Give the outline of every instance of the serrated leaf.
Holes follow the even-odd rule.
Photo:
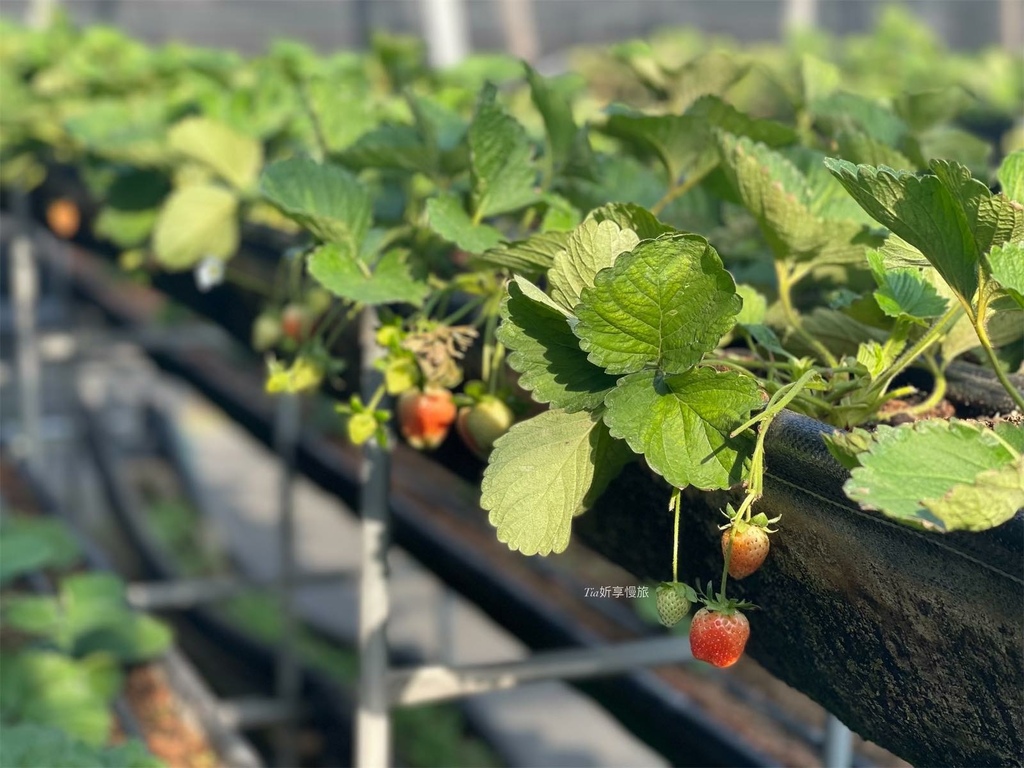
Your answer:
[[[615,223],[623,230],[632,230],[641,240],[654,239],[662,235],[677,232],[675,228],[660,221],[646,209],[634,203],[611,203],[592,210],[588,217],[598,222],[610,221]]]
[[[917,166],[902,153],[890,145],[880,141],[863,132],[854,130],[843,130],[837,135],[838,152],[841,157],[856,164],[863,164],[877,166],[885,166],[900,170],[915,170]]]
[[[199,184],[178,189],[170,195],[161,210],[153,231],[153,248],[159,263],[168,270],[187,270],[207,256],[226,259],[236,252],[239,241],[239,230],[236,216],[238,201],[234,193],[222,187],[206,184]]]
[[[207,117],[189,117],[175,124],[168,132],[168,143],[175,151],[205,164],[239,191],[248,190],[255,182],[263,162],[263,152],[261,144],[254,139],[239,133],[228,126]]]
[[[746,437],[729,438],[728,433],[746,420],[752,410],[763,405],[755,379],[735,372],[720,373],[708,368],[696,368],[681,374],[664,377],[654,371],[642,371],[623,377],[605,399],[607,411],[604,417],[612,436],[624,439],[635,452],[643,454],[649,465],[675,487],[693,486],[703,489],[729,488],[741,481],[751,445]]]
[[[532,160],[533,150],[524,128],[496,102],[494,86],[487,86],[481,95],[476,113],[468,131],[475,219],[511,212],[532,204],[536,199],[535,185],[536,175]]]
[[[679,373],[697,364],[732,326],[742,302],[736,294],[733,281],[715,250],[700,235],[676,234],[641,242],[631,253],[620,256],[612,267],[598,273],[593,288],[584,288],[577,309],[578,323],[574,330],[591,362],[614,374],[629,373],[654,365],[667,373]]]
[[[304,227],[320,241],[341,243],[353,252],[358,253],[371,224],[372,209],[370,199],[364,188],[350,173],[335,165],[317,163],[308,157],[294,157],[271,164],[264,171],[259,184],[263,195],[284,214]]]
[[[1024,149],[1018,149],[1005,157],[997,173],[997,177],[1000,183],[1002,193],[1012,200],[1024,205]]]
[[[948,303],[946,299],[940,296],[934,286],[926,280],[919,269],[886,269],[884,265],[884,255],[877,251],[869,253],[869,262],[879,288],[873,294],[879,307],[887,316],[896,318],[904,316],[916,319],[923,319],[939,317],[946,311]]]
[[[1024,454],[1024,425],[1010,423],[1010,422],[1003,421],[994,425],[993,430],[997,435],[1017,451]]]
[[[404,125],[384,125],[366,133],[341,153],[338,159],[348,167],[358,170],[369,168],[397,170],[430,174],[435,170],[436,158],[432,157],[415,127]]]
[[[372,267],[354,252],[341,243],[333,242],[319,247],[308,256],[308,268],[311,275],[325,288],[341,298],[370,305],[379,305],[393,303],[407,303],[418,307],[430,290],[425,283],[413,277],[406,262],[406,252],[399,249],[387,250]]]
[[[553,265],[555,255],[564,248],[568,238],[568,232],[544,232],[533,235],[528,239],[509,243],[490,249],[477,257],[476,261],[507,269],[523,275],[536,276],[544,273]]]
[[[884,105],[867,97],[847,92],[837,92],[815,101],[811,104],[811,111],[818,120],[834,131],[845,129],[859,130],[884,144],[897,147],[908,132],[907,126],[901,118]]]
[[[968,170],[958,165],[937,161],[932,163],[932,174],[919,176],[882,167],[856,166],[846,161],[828,159],[825,164],[856,200],[871,216],[925,255],[947,283],[967,301],[971,301],[978,286],[978,260],[993,246],[1006,241],[1024,226],[1024,211],[1015,210],[1005,197],[992,196],[984,184],[971,178]]]
[[[808,181],[795,165],[778,152],[744,138],[739,138],[726,134],[719,134],[719,144],[725,175],[736,190],[744,205],[757,221],[775,257],[779,259],[815,260],[821,263],[852,263],[860,261],[869,242],[865,228],[860,223],[819,218],[810,210],[813,199]]]
[[[486,224],[474,224],[457,197],[453,195],[445,195],[427,200],[426,210],[429,223],[432,229],[444,239],[455,243],[461,249],[472,254],[481,254],[497,247],[504,239],[500,231]]]
[[[571,233],[565,249],[556,254],[552,268],[548,275],[552,298],[571,313],[579,301],[582,290],[593,285],[595,276],[600,270],[613,265],[619,254],[631,251],[639,242],[639,238],[632,230],[622,229],[612,221],[599,222],[591,218],[584,222]]]
[[[577,133],[577,129],[569,100],[528,64],[524,64],[526,75],[534,105],[540,113],[544,122],[554,168],[561,168],[568,159]]]
[[[939,517],[926,500],[939,500],[958,486],[974,485],[980,474],[1009,465],[1015,458],[990,430],[961,421],[927,420],[894,428],[878,427],[871,449],[857,456],[861,466],[854,469],[844,488],[848,496],[868,509],[876,509],[898,521],[939,530],[953,530],[957,528],[980,529],[974,526],[990,527],[991,516],[965,518],[940,503],[934,504],[946,517]],[[958,497],[968,493],[960,490]]]
[[[1018,456],[1013,462],[999,468],[981,472],[970,484],[958,484],[940,498],[924,500],[923,505],[941,521],[944,530],[961,530],[980,531],[995,527],[1014,517],[1018,510],[1024,509],[1024,456]]]
[[[988,264],[991,271],[991,275],[1000,285],[1020,306],[1024,308],[1024,242],[1014,242],[994,247],[988,254]]]
[[[675,112],[683,112],[700,97],[707,95],[722,95],[746,76],[751,69],[751,64],[737,59],[736,55],[720,50],[712,50],[695,57],[671,73],[672,103]]]
[[[696,101],[684,115],[613,114],[603,128],[604,132],[655,154],[665,167],[669,179],[673,182],[692,174],[703,175],[712,169],[719,160],[715,140],[714,129],[720,129],[736,135],[746,136],[770,146],[784,146],[796,140],[796,134],[791,128],[775,121],[757,119],[738,111],[734,107],[714,96],[704,96]]]
[[[502,304],[502,323],[498,331],[498,338],[510,351],[508,365],[520,374],[518,385],[531,392],[535,400],[572,413],[582,410],[592,411],[601,405],[605,395],[615,384],[615,378],[589,362],[571,329],[568,316],[537,288],[519,276],[509,283],[507,299]]]
[[[553,409],[518,424],[496,442],[482,481],[481,507],[489,511],[489,522],[497,528],[497,537],[512,549],[530,555],[564,551],[569,541],[572,518],[585,510],[598,496],[631,456],[624,444],[611,438],[604,424],[585,411],[571,414]]]

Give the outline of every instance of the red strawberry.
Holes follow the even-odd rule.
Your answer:
[[[727,558],[731,540],[732,551],[729,561],[729,575],[735,579],[741,579],[755,572],[764,562],[768,554],[770,546],[768,532],[759,525],[738,520],[723,532],[721,539],[723,556]]]
[[[432,449],[438,447],[445,439],[451,425],[455,420],[457,411],[451,392],[445,388],[429,387],[424,390],[415,389],[406,391],[398,398],[396,410],[401,433],[410,445],[418,449]]]
[[[749,622],[742,613],[734,609],[717,610],[709,607],[703,607],[695,615],[690,626],[690,640],[691,650],[695,659],[707,662],[718,667],[728,667],[736,663],[742,655],[750,634]]]
[[[507,432],[514,422],[514,416],[510,408],[497,397],[486,395],[478,402],[460,409],[456,425],[458,433],[469,449],[482,459],[486,459],[496,440]]]
[[[286,306],[282,312],[281,319],[282,330],[284,335],[296,342],[303,342],[311,330],[312,320],[308,311],[305,307],[299,304],[291,303]]]

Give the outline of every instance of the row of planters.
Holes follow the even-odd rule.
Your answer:
[[[0,525],[3,564],[0,568],[0,648],[4,672],[0,695],[0,759],[4,766],[85,766],[102,765],[146,768],[166,765],[205,766],[221,765],[228,750],[238,765],[259,765],[254,752],[236,733],[210,721],[200,725],[201,711],[213,711],[214,700],[189,663],[173,647],[172,631],[165,623],[128,607],[125,582],[101,568],[96,549],[60,520],[40,514],[47,509],[16,466],[4,460],[5,502],[21,505],[16,511],[6,505]]]
[[[453,423],[470,450],[488,459],[480,498],[499,539],[527,556],[564,551],[577,515],[590,543],[639,575],[657,578],[664,623],[676,622],[700,601],[689,637],[696,657],[726,667],[742,655],[753,625],[752,650],[765,665],[833,710],[855,729],[912,760],[1004,763],[1018,759],[1024,722],[1020,617],[1007,610],[1022,586],[1018,511],[1024,504],[1024,396],[1013,376],[1024,354],[1024,152],[1013,116],[1024,94],[1020,64],[1009,54],[955,57],[897,12],[872,37],[839,42],[807,37],[784,48],[744,52],[685,34],[580,55],[581,73],[550,78],[501,57],[476,58],[443,73],[429,70],[415,41],[380,37],[369,54],[320,57],[299,44],[283,43],[258,60],[176,46],[150,50],[108,29],[5,30],[2,142],[6,183],[29,188],[57,164],[70,169],[87,197],[46,210],[55,232],[72,235],[84,209],[93,234],[122,247],[121,265],[137,273],[192,270],[201,289],[231,282],[264,301],[252,327],[253,345],[268,356],[267,391],[298,393],[328,386],[353,443],[387,442],[392,421],[409,445],[429,451],[444,441]],[[366,307],[378,312],[383,384],[364,400],[347,379],[338,343]],[[950,373],[963,359],[981,365],[1002,386],[1009,413],[971,420],[950,418]],[[231,259],[251,229],[284,251],[264,280],[236,268]],[[979,661],[949,667],[963,646]],[[777,530],[776,554],[759,570]]]

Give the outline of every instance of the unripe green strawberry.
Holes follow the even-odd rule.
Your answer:
[[[514,416],[510,408],[498,398],[487,394],[478,402],[460,409],[456,425],[457,431],[467,447],[482,459],[486,459],[490,453],[495,441],[507,432],[514,422]]]
[[[678,582],[663,582],[656,589],[656,602],[659,620],[665,627],[672,627],[679,623],[689,612],[691,605],[690,588]]]
[[[257,317],[252,330],[252,343],[254,350],[262,352],[271,349],[279,343],[282,337],[282,326],[280,320],[272,313],[263,313]]]

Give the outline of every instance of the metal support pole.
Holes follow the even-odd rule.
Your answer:
[[[782,26],[782,34],[807,29],[813,29],[817,23],[817,0],[786,0]]]
[[[627,672],[638,668],[683,663],[693,660],[689,644],[677,637],[660,637],[587,648],[540,652],[518,661],[460,667],[429,666],[393,671],[388,677],[389,700],[395,705],[407,706],[452,699],[515,687],[524,683],[553,679],[562,680],[597,678]]]
[[[468,56],[470,49],[468,26],[463,0],[422,0],[421,7],[430,63],[434,68],[445,68],[458,63]]]
[[[539,45],[536,22],[532,0],[500,0],[500,5],[502,20],[505,36],[506,48],[513,56],[531,63],[535,61],[539,52]]]
[[[295,471],[295,451],[301,423],[301,405],[299,397],[293,394],[285,394],[278,397],[275,418],[275,447],[280,459],[281,475],[279,489],[279,511],[278,526],[279,566],[277,586],[282,628],[278,650],[276,676],[276,694],[282,706],[288,711],[297,712],[300,695],[301,680],[295,645],[296,623],[294,596],[296,578],[295,557],[295,528],[293,486]],[[277,764],[282,768],[288,768],[298,765],[296,733],[298,722],[287,722],[278,727],[276,749]]]
[[[357,768],[386,768],[390,766],[391,736],[386,684],[388,665],[386,626],[389,611],[387,581],[387,552],[389,541],[389,515],[388,500],[390,465],[390,452],[371,439],[365,446],[362,473],[361,514],[362,546],[358,636],[360,660],[359,699],[357,708],[354,763]],[[363,399],[367,402],[380,384],[382,374],[374,368],[374,361],[382,354],[375,341],[377,314],[373,308],[365,308],[361,313],[359,329]]]
[[[1012,52],[1019,52],[1024,42],[1024,0],[999,0],[999,38],[1002,46]]]
[[[27,197],[19,192],[13,198],[21,230],[11,244],[11,284],[14,305],[19,407],[21,424],[19,449],[33,475],[41,478],[41,453],[40,430],[41,415],[40,392],[41,371],[36,336],[36,310],[38,298],[38,279]]]
[[[824,747],[824,768],[850,768],[853,763],[853,733],[834,715],[829,714],[826,724]]]

